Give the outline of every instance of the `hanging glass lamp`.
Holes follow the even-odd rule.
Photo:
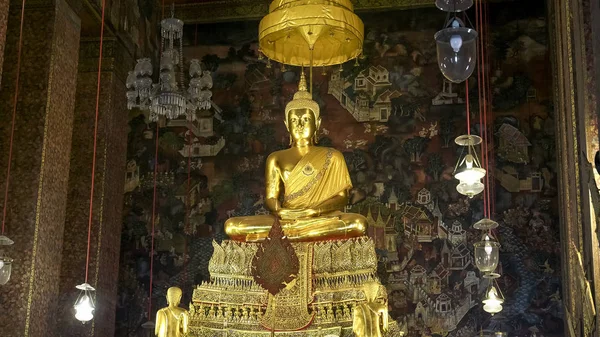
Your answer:
[[[500,245],[494,236],[492,230],[498,227],[498,223],[488,218],[484,218],[474,224],[473,227],[484,232],[481,241],[474,243],[474,247],[475,263],[477,267],[483,274],[483,278],[496,278],[501,276],[496,273],[492,273],[496,270],[499,260],[499,251]]]
[[[474,247],[475,263],[477,267],[483,274],[483,278],[488,278],[493,277],[492,273],[495,271],[499,261],[499,251],[500,245],[497,241],[492,238],[491,233],[485,233],[481,241],[474,243]]]
[[[4,235],[0,235],[0,285],[4,285],[7,284],[11,276],[13,259],[7,256],[7,254],[2,247],[7,247],[13,245],[14,241]]]
[[[498,313],[502,311],[503,307],[504,299],[502,294],[494,279],[491,283],[490,286],[486,292],[486,295],[483,301],[484,307],[483,305],[483,310],[493,315]]]
[[[81,291],[78,297],[74,306],[75,312],[75,318],[83,323],[86,323],[94,318],[95,304],[94,296],[95,294],[95,290],[92,286],[86,283],[79,285],[75,287]]]
[[[473,29],[466,27],[465,23],[457,17],[457,13],[465,11],[473,5],[473,0],[436,0],[436,6],[440,9],[449,13],[445,21],[444,28],[436,33],[435,37],[437,48],[437,55],[438,65],[442,73],[450,82],[457,83],[461,83],[471,76],[475,68],[477,61],[477,51],[476,44],[478,33]],[[469,19],[465,14],[463,18]]]
[[[479,159],[475,150],[475,146],[481,143],[482,139],[478,136],[472,135],[461,135],[454,140],[456,144],[463,147],[463,150],[454,170],[454,176],[459,182],[456,188],[458,192],[471,198],[484,190],[484,186],[481,182],[481,180],[486,174],[486,170],[482,168]]]
[[[455,17],[448,23],[446,27],[435,34],[435,41],[436,39],[438,65],[442,73],[450,82],[457,83],[463,82],[471,76],[474,71],[476,64],[476,48],[477,32],[473,29],[465,27],[464,23],[459,19]]]

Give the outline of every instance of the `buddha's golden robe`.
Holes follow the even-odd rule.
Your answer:
[[[285,191],[284,198],[283,207],[294,209],[305,209],[314,207],[329,199],[343,191],[348,190],[353,186],[342,154],[334,149],[330,148],[317,147],[313,147],[296,165],[287,178],[284,172],[282,179]]]
[[[387,305],[382,303],[372,302],[368,302],[366,303],[362,303],[356,306],[354,310],[353,325],[353,331],[357,337],[383,337],[383,332],[387,330],[388,318]]]
[[[266,183],[271,188],[276,188],[281,181],[284,185],[283,208],[302,210],[313,208],[318,208],[320,204],[351,188],[352,184],[343,155],[335,149],[315,146],[300,160],[290,172],[281,172],[278,180]],[[291,220],[285,219],[281,220],[282,227],[286,235],[291,239],[310,238],[302,241],[330,239],[336,239],[336,236],[345,237],[362,236],[366,227],[366,223],[357,226],[357,215],[345,213],[338,210],[323,213],[318,216]],[[229,219],[225,229],[228,235],[233,239],[240,239],[248,241],[256,241],[267,235],[275,219],[273,215],[259,215],[233,218]],[[245,231],[236,231],[241,226],[245,226]],[[250,230],[253,234],[245,235]]]
[[[175,307],[175,308],[168,307],[158,311],[157,313],[155,334],[159,337],[183,337],[187,335],[188,319],[189,321],[188,313],[183,309]]]

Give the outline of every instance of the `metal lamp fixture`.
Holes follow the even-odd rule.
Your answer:
[[[504,297],[498,286],[496,281],[492,278],[490,285],[486,291],[485,299],[482,301],[484,305],[483,310],[493,315],[501,312],[503,308],[502,304],[504,303]]]
[[[463,151],[457,162],[454,172],[454,176],[459,182],[456,188],[458,192],[471,198],[484,190],[484,186],[481,180],[486,174],[486,170],[483,168],[475,150],[475,146],[481,143],[482,139],[478,136],[472,135],[461,135],[454,140],[456,144],[463,147]]]
[[[466,10],[472,6],[473,0],[438,0],[436,3],[437,7],[444,11],[448,12],[444,28],[436,33],[434,37],[436,41],[438,65],[443,75],[450,81],[454,83],[461,83],[471,76],[475,68],[477,61],[477,51],[476,44],[478,33],[473,29],[466,27],[465,23],[457,17],[457,13]]]
[[[74,306],[75,312],[75,318],[83,323],[86,323],[94,318],[95,304],[94,296],[95,290],[92,286],[87,283],[82,284],[75,287],[81,291],[78,297]]]

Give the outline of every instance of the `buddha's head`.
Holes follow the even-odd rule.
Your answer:
[[[182,291],[180,288],[176,287],[172,287],[168,289],[166,298],[168,304],[174,306],[178,306],[180,303],[182,296]]]
[[[382,286],[377,282],[372,281],[374,282],[369,282],[364,284],[363,286],[363,290],[365,294],[367,301],[372,302],[379,302],[379,298],[380,291]]]
[[[287,104],[285,110],[285,124],[288,131],[294,144],[304,143],[313,145],[316,141],[316,136],[321,124],[320,111],[319,105],[312,99],[312,94],[308,92],[304,74],[302,72],[298,89],[292,101]]]

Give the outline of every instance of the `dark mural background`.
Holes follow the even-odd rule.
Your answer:
[[[497,233],[502,246],[499,284],[506,298],[503,312],[491,318],[479,305],[487,283],[478,274],[472,260],[473,244],[481,234],[470,226],[482,217],[482,196],[469,200],[456,192],[452,173],[459,151],[452,139],[466,132],[465,84],[451,86],[443,81],[437,66],[433,35],[443,24],[445,14],[433,9],[361,14],[365,24],[365,58],[339,67],[314,70],[314,98],[322,107],[321,145],[335,147],[344,153],[354,184],[349,210],[367,215],[370,235],[376,242],[380,259],[380,276],[389,291],[391,315],[398,320],[406,320],[413,336],[441,335],[474,336],[480,328],[502,330],[513,336],[563,336],[555,172],[555,145],[548,38],[543,1],[530,1],[491,6],[491,76],[493,99],[493,170],[495,218],[501,225]],[[164,122],[157,136],[154,124],[147,125],[145,115],[133,113],[130,122],[125,213],[122,240],[118,316],[118,336],[141,335],[148,302],[150,238],[154,165],[158,165],[158,216],[156,220],[153,310],[165,305],[164,295],[168,286],[182,286],[187,305],[195,284],[208,279],[207,264],[212,252],[211,241],[225,239],[222,226],[227,217],[263,213],[263,162],[269,153],[286,147],[289,141],[282,121],[284,107],[296,90],[300,70],[259,59],[256,52],[257,21],[187,27],[186,58],[201,58],[214,80],[212,111],[199,115],[193,126],[184,121]],[[472,133],[480,131],[476,76],[470,82]],[[159,143],[158,161],[154,161],[156,135]]]

